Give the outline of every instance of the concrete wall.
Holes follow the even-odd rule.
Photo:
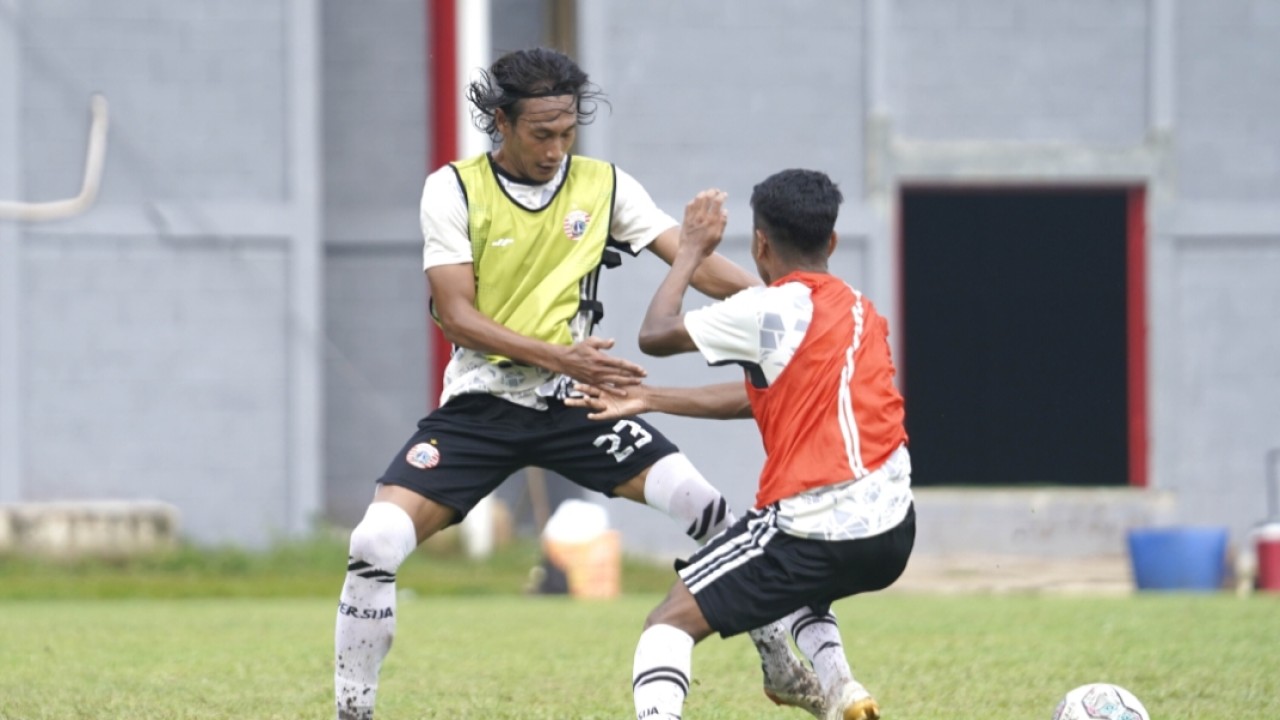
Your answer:
[[[1185,2],[1176,4],[1176,70],[1173,134],[1174,175],[1170,216],[1156,242],[1162,252],[1162,265],[1155,269],[1163,281],[1153,300],[1154,350],[1164,369],[1154,400],[1157,423],[1153,458],[1160,483],[1176,492],[1183,518],[1231,525],[1236,532],[1266,517],[1265,460],[1267,449],[1280,447],[1280,235],[1280,126],[1272,120],[1280,110],[1280,57],[1274,50],[1280,37],[1280,4],[1230,0],[1221,3]]]
[[[0,0],[0,198],[38,200],[73,195],[81,168],[88,94],[103,90],[112,103],[113,122],[103,197],[84,217],[53,224],[0,223],[0,502],[106,497],[162,500],[178,506],[184,531],[198,540],[264,543],[280,532],[305,532],[319,515],[350,525],[366,503],[371,482],[426,408],[426,324],[416,216],[430,119],[423,2],[407,0],[357,4],[311,0]],[[1163,522],[1226,523],[1237,538],[1265,512],[1264,453],[1280,444],[1280,303],[1274,278],[1280,277],[1280,91],[1280,8],[1265,0],[1088,0],[1081,2],[990,0],[721,0],[709,2],[593,0],[578,3],[579,59],[613,101],[582,134],[582,151],[610,159],[641,180],[675,217],[694,191],[715,184],[731,192],[727,254],[746,266],[750,186],[782,166],[811,166],[829,171],[846,191],[835,270],[865,291],[897,322],[896,195],[904,184],[1120,183],[1147,187],[1149,490],[1052,495],[921,490],[921,551],[1117,552],[1126,525]],[[762,454],[751,424],[655,419],[741,508],[749,504]],[[604,275],[605,333],[619,338],[621,353],[639,358],[634,331],[665,266],[648,254]],[[494,0],[494,53],[550,38],[545,3]],[[620,501],[608,503],[632,550],[666,554],[689,549],[671,522]],[[723,380],[727,374],[687,358],[646,361],[656,381],[674,385]]]
[[[324,505],[326,518],[349,527],[357,523],[371,497],[374,481],[429,408],[427,349],[427,290],[421,267],[421,238],[418,226],[418,204],[427,164],[429,94],[427,76],[425,3],[416,0],[373,3],[324,3],[322,8],[323,48],[323,123],[325,276],[324,415]]]
[[[1072,142],[1104,147],[1123,147],[1142,142],[1146,132],[1146,57],[1149,4],[1100,0],[1066,3],[989,0],[946,4],[931,0],[908,0],[884,4],[889,17],[887,94],[896,131],[906,138],[936,141],[979,140],[1010,142]]]
[[[86,215],[58,223],[0,226],[0,501],[112,499],[160,500],[177,507],[183,534],[202,541],[262,544],[279,535],[308,530],[319,509],[319,203],[316,141],[317,3],[299,0],[174,3],[157,0],[8,0],[0,6],[0,108],[0,197],[36,201],[75,195],[81,177],[90,93],[103,92],[112,104],[108,156],[100,200]]]

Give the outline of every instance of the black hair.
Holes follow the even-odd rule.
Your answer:
[[[574,95],[579,124],[589,124],[594,116],[598,102],[605,102],[602,91],[588,79],[587,75],[569,56],[552,49],[539,47],[509,52],[498,58],[488,70],[482,70],[480,78],[469,85],[466,95],[473,106],[472,117],[476,127],[487,134],[495,143],[501,139],[496,120],[496,111],[500,109],[513,124],[521,112],[521,101],[528,98]]]
[[[838,187],[826,174],[818,171],[799,169],[787,169],[771,175],[754,187],[750,201],[755,226],[764,232],[769,239],[800,257],[823,257],[835,223],[843,196]]]

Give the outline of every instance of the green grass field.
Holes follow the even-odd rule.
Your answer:
[[[332,630],[341,563],[327,544],[262,557],[197,554],[123,565],[50,565],[0,561],[0,718],[6,720],[134,719],[331,718]],[[1280,598],[1180,595],[1101,598],[911,595],[891,592],[846,600],[837,606],[854,670],[881,701],[887,720],[1048,720],[1060,693],[1080,683],[1104,679],[1133,689],[1157,719],[1194,718],[1268,719],[1280,718]],[[633,590],[617,601],[590,602],[518,594],[524,573],[537,556],[536,547],[518,546],[485,565],[419,553],[405,565],[397,642],[383,672],[379,720],[422,718],[547,719],[632,717],[629,683],[632,652],[640,624],[670,577],[666,570],[628,564],[623,586]],[[710,639],[694,649],[694,687],[684,712],[688,720],[809,717],[796,711],[775,708],[762,696],[755,652],[746,638]]]

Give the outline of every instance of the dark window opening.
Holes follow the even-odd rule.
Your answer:
[[[905,189],[901,197],[902,375],[914,468],[913,482],[920,485],[1061,485],[1082,486],[1144,484],[1145,478],[1132,476],[1130,430],[1139,419],[1131,416],[1130,376],[1135,360],[1128,336],[1131,282],[1131,236],[1134,192],[1127,189]]]

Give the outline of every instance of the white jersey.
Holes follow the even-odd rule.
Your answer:
[[[567,385],[566,378],[541,368],[516,364],[501,367],[488,362],[486,353],[458,347],[446,374],[440,405],[457,395],[471,393],[490,394],[526,407],[546,409],[545,398],[560,394]],[[456,173],[447,165],[430,174],[425,181],[420,210],[420,221],[424,239],[423,254],[424,270],[443,265],[471,263],[473,259],[465,194]],[[671,216],[658,208],[642,185],[628,174],[615,167],[616,178],[610,237],[634,255],[645,248],[664,231],[679,225]],[[555,177],[545,184],[521,183],[498,173],[498,179],[509,196],[527,208],[534,209],[545,206],[554,196],[564,179],[568,160],[567,156]],[[570,327],[575,342],[584,339],[588,328],[576,322]]]
[[[719,303],[685,313],[684,324],[690,336],[708,363],[715,365],[742,364],[755,388],[769,387],[785,369],[802,342],[814,313],[809,287],[799,282],[788,282],[776,286],[748,288]],[[817,488],[778,501],[777,526],[788,534],[809,539],[842,540],[870,537],[891,530],[904,520],[913,500],[910,484],[910,457],[903,445],[884,463],[860,479]]]
[[[752,287],[741,291],[721,302],[686,314],[684,321],[689,334],[709,364],[716,365],[735,363],[744,365],[759,388],[770,385],[785,368],[803,339],[813,312],[809,288],[802,283],[795,282],[773,287]]]

